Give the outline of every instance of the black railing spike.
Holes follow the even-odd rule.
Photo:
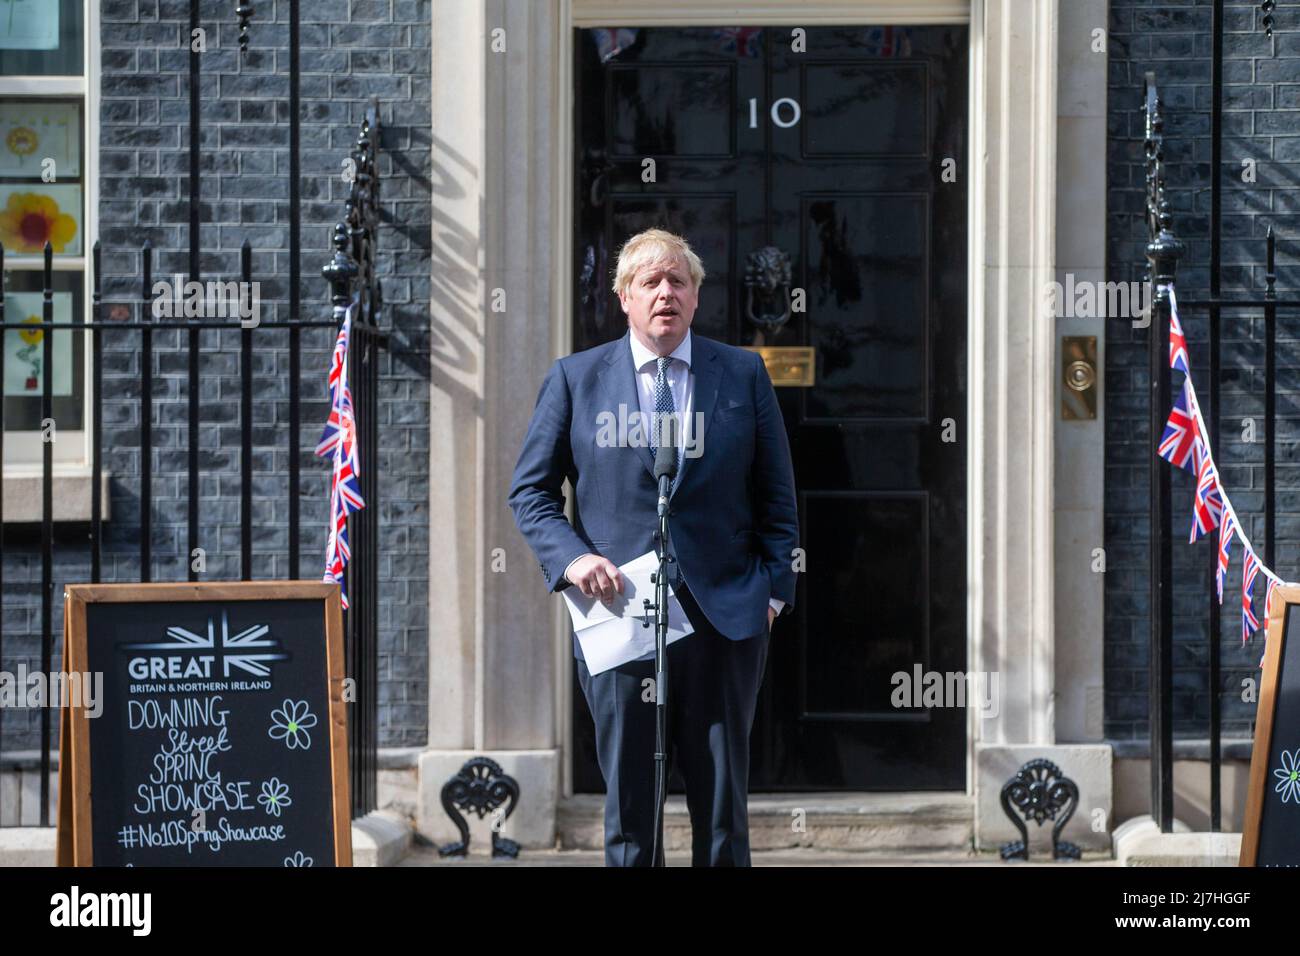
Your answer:
[[[1276,6],[1275,0],[1263,0],[1260,5],[1262,15],[1261,25],[1264,27],[1267,37],[1273,37],[1274,18],[1272,14]]]
[[[331,241],[335,247],[336,253],[346,251],[347,245],[349,241],[349,232],[345,222],[338,222],[335,225]]]
[[[235,11],[239,21],[239,45],[241,54],[246,54],[248,50],[249,38],[249,22],[255,12],[252,2],[248,0],[240,0]]]
[[[332,286],[332,301],[335,312],[335,320],[341,322],[345,311],[351,299],[351,285],[359,271],[358,266],[349,253],[348,248],[351,243],[348,226],[343,221],[335,224],[332,241],[335,251],[331,259],[321,270],[322,275]]]
[[[1265,297],[1271,299],[1276,298],[1276,272],[1275,263],[1276,241],[1273,225],[1269,224],[1266,241],[1266,284]]]
[[[349,519],[349,534],[354,536],[354,553],[346,575],[352,605],[344,616],[344,636],[347,658],[356,667],[352,674],[371,701],[378,696],[376,660],[378,636],[376,609],[380,597],[378,577],[380,486],[368,455],[378,455],[379,368],[376,348],[387,346],[388,335],[378,328],[377,309],[382,297],[375,261],[378,226],[379,169],[377,159],[381,132],[377,101],[372,100],[365,112],[353,150],[348,153],[351,175],[342,217],[331,229],[333,252],[320,274],[331,284],[334,324],[343,322],[354,299],[360,303],[350,344],[351,355],[350,370],[361,456],[360,478],[362,496],[368,508]],[[350,744],[353,773],[353,817],[363,815],[376,807],[375,753],[377,748],[377,712],[373,708],[360,712]]]
[[[142,325],[140,352],[139,477],[140,484],[139,501],[139,562],[141,583],[152,580],[152,510],[153,502],[152,485],[153,469],[152,465],[153,353],[152,331],[148,325],[157,319],[153,314],[153,307],[156,300],[153,291],[153,248],[150,240],[146,238],[141,248],[142,286],[140,308],[140,321]]]
[[[146,239],[141,247],[141,270],[142,278],[141,301],[141,309],[140,322],[146,322],[152,318],[151,308],[153,300],[152,290],[153,286],[152,279],[152,269],[153,249],[150,241]]]
[[[1171,538],[1170,470],[1153,466],[1150,489],[1150,614],[1148,682],[1148,723],[1150,740],[1151,814],[1162,832],[1171,832],[1173,822],[1172,733],[1172,563],[1168,543]],[[1152,434],[1159,434],[1171,399],[1168,354],[1169,285],[1174,281],[1182,247],[1172,231],[1172,218],[1164,183],[1161,103],[1153,72],[1145,74],[1146,221],[1148,229],[1146,257],[1155,291],[1149,328],[1150,395],[1148,412]]]
[[[91,463],[91,521],[90,525],[91,583],[99,583],[102,577],[103,509],[103,453],[102,440],[103,416],[97,412],[92,420]],[[92,336],[91,360],[92,364],[91,400],[93,409],[102,408],[103,380],[102,330],[99,326],[103,312],[102,289],[102,252],[99,238],[92,245],[92,297],[91,316],[95,326]]]

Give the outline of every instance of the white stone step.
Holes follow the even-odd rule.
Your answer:
[[[966,853],[971,851],[974,828],[974,806],[972,798],[960,792],[914,792],[906,793],[847,793],[751,794],[749,802],[751,848],[754,852],[803,848],[879,853]],[[559,845],[563,850],[600,850],[603,846],[603,795],[583,794],[561,800],[558,819]],[[668,851],[690,851],[690,823],[684,795],[670,795],[666,806],[665,844]]]

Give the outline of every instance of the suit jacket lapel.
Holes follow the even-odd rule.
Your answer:
[[[692,373],[694,377],[694,401],[692,419],[687,425],[688,429],[694,429],[696,420],[702,422],[700,433],[692,437],[698,450],[703,452],[705,438],[716,404],[722,376],[722,368],[712,344],[702,337],[692,334]],[[674,486],[674,493],[681,484],[695,459],[683,455],[678,479]]]
[[[617,422],[626,421],[630,423],[633,415],[639,415],[640,407],[636,378],[630,345],[630,329],[616,342],[599,377],[607,402],[607,406],[614,415]],[[632,451],[640,457],[647,470],[654,475],[654,462],[648,446],[648,435],[645,441],[633,445]]]

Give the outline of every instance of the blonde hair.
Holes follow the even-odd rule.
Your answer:
[[[662,229],[653,228],[641,232],[628,239],[619,250],[613,289],[615,293],[623,292],[641,267],[674,258],[678,253],[685,258],[694,287],[697,291],[706,275],[702,262],[685,239]]]

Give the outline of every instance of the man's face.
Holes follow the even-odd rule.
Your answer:
[[[698,300],[698,291],[693,286],[685,258],[678,253],[673,258],[645,265],[638,269],[624,291],[619,294],[621,305],[627,315],[632,331],[645,346],[658,355],[668,355],[681,343],[693,319]]]

